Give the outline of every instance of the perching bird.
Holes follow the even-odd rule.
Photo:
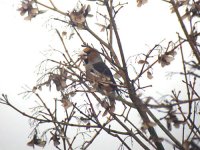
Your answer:
[[[91,48],[88,47],[83,50],[83,51],[80,55],[80,57],[84,60],[85,64],[86,74],[86,78],[90,83],[96,91],[108,97],[108,98],[110,102],[110,110],[114,111],[115,109],[115,100],[117,89],[116,83],[114,79],[111,71],[108,67],[103,61],[101,57],[99,52]]]

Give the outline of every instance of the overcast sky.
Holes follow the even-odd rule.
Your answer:
[[[22,102],[27,103],[18,94],[24,91],[23,87],[27,85],[31,87],[35,84],[36,78],[36,65],[38,65],[43,58],[41,51],[48,49],[51,39],[48,32],[41,23],[33,20],[32,22],[22,20],[23,19],[16,10],[17,6],[16,0],[0,0],[0,16],[1,20],[0,29],[0,67],[1,71],[0,80],[0,93],[6,93],[14,103],[18,104],[17,101],[20,101],[19,106],[24,107]],[[122,11],[126,12],[126,16],[122,15],[119,15],[120,20],[118,28],[122,38],[128,43],[124,47],[129,51],[133,49],[137,50],[146,49],[148,50],[165,38],[167,41],[175,38],[175,32],[179,31],[176,19],[176,16],[169,14],[169,6],[164,3],[160,4],[159,0],[149,0],[153,2],[149,2],[144,7],[140,8],[135,7],[135,2],[131,1],[129,5]],[[32,149],[26,145],[29,133],[31,131],[28,124],[28,119],[21,116],[9,108],[0,105],[0,150],[15,150],[13,149],[25,150]],[[160,83],[158,81],[154,86],[160,89],[160,94],[170,91],[166,86],[160,87]],[[154,75],[159,80],[163,78],[167,74],[158,74],[160,73]],[[126,53],[127,58],[130,53]],[[132,28],[131,33],[128,29]],[[176,83],[170,82],[171,85]],[[175,68],[179,69],[175,64]]]
[[[0,16],[1,20],[0,31],[0,66],[1,70],[0,81],[0,93],[4,93],[8,94],[13,103],[20,103],[20,107],[23,107],[23,101],[21,96],[17,95],[25,90],[21,87],[25,87],[25,85],[33,86],[35,84],[36,76],[34,72],[36,71],[36,65],[41,61],[40,52],[43,49],[48,46],[47,40],[45,40],[49,37],[45,35],[45,31],[42,31],[41,27],[36,25],[29,22],[24,21],[23,19],[16,10],[17,7],[16,0],[0,0]],[[31,131],[28,123],[28,119],[23,117],[19,115],[14,111],[4,106],[0,105],[0,150],[12,150],[16,149],[20,150],[24,150],[33,149],[26,145],[28,138],[29,132]]]

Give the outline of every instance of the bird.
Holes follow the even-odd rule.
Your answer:
[[[88,47],[87,47],[83,49],[84,50],[80,53],[80,57],[84,62],[84,64],[86,72],[86,78],[95,90],[103,95],[107,96],[108,99],[110,104],[106,109],[110,109],[111,112],[114,112],[115,108],[115,101],[117,90],[118,92],[117,86],[112,73],[108,66],[106,65],[101,57],[100,53],[96,50],[92,48]]]

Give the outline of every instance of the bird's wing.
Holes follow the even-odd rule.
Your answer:
[[[93,65],[94,69],[100,73],[106,76],[107,77],[109,77],[111,82],[113,82],[115,85],[116,83],[113,77],[112,73],[108,67],[104,62],[98,62],[94,64]]]

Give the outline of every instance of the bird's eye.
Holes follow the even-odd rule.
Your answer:
[[[88,64],[88,59],[86,59],[84,60],[85,64]]]

